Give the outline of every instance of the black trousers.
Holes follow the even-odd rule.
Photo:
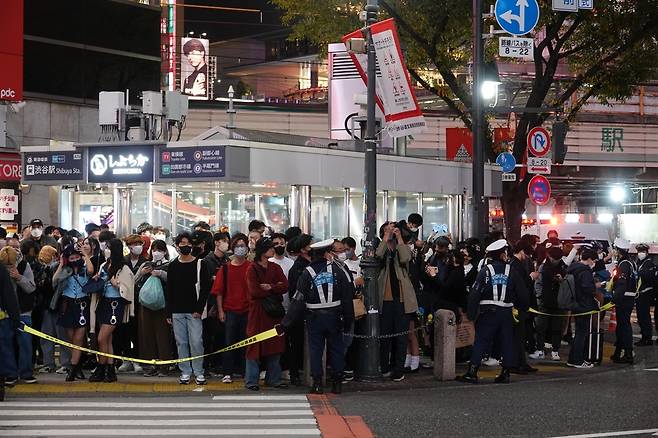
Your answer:
[[[395,373],[403,373],[408,339],[406,334],[391,338],[382,338],[380,341],[380,364],[382,374],[391,371]],[[380,331],[381,335],[386,335],[404,332],[409,329],[409,316],[404,313],[404,304],[392,301],[384,301],[381,312],[380,319]]]

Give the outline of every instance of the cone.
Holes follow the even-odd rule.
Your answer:
[[[608,331],[613,333],[616,332],[617,325],[616,314],[616,308],[613,308],[610,315]]]

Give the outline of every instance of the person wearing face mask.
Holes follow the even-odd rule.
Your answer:
[[[143,239],[142,256],[145,258],[147,258],[152,240],[153,240],[152,233],[153,235],[153,226],[147,222],[143,222],[136,228],[137,234]]]
[[[653,330],[650,309],[655,300],[655,291],[654,287],[656,280],[656,267],[649,256],[649,245],[642,243],[636,245],[637,252],[638,276],[639,280],[637,289],[638,295],[636,302],[636,310],[639,327],[640,326],[642,338],[633,345],[637,346],[649,346],[653,345]],[[658,309],[655,315],[656,327],[658,327]]]
[[[22,243],[21,247],[21,251],[24,253],[28,252],[23,250],[22,246],[28,241],[33,241],[36,245],[36,250],[37,254],[43,246],[47,245],[57,247],[57,241],[51,236],[44,235],[44,227],[43,222],[39,219],[32,219],[30,223],[28,228],[29,234]]]
[[[57,302],[51,302],[50,308],[60,313],[58,324],[67,330],[67,338],[72,344],[83,347],[85,343],[86,330],[90,320],[90,297],[82,288],[88,281],[93,271],[85,263],[80,252],[72,245],[68,245],[63,249],[59,264],[53,276],[53,287],[56,291],[54,296],[60,296],[61,300]],[[72,381],[86,378],[82,372],[81,351],[76,349],[71,349],[71,367],[68,371],[65,381]]]
[[[211,287],[210,276],[205,262],[192,256],[192,236],[185,231],[177,236],[175,242],[180,253],[179,257],[171,262],[168,267],[167,286],[165,290],[165,298],[167,317],[167,322],[173,326],[174,334],[178,351],[178,357],[182,358],[198,356],[203,354],[203,330],[202,317],[206,309],[208,294]],[[178,363],[181,373],[179,384],[189,384],[193,374],[197,385],[205,385],[207,382],[204,374],[203,359],[196,359],[189,361]]]
[[[210,292],[216,301],[217,317],[225,326],[225,344],[230,345],[246,337],[246,332],[249,307],[249,297],[246,276],[250,263],[247,259],[248,251],[248,237],[241,233],[234,235],[230,245],[233,255],[228,263],[224,264],[218,271]],[[233,382],[233,378],[244,373],[245,365],[245,358],[244,348],[227,352],[223,357],[223,383],[229,384]]]
[[[202,259],[204,258],[214,250],[213,235],[208,231],[203,230],[199,230],[192,233],[193,244],[193,248],[192,255],[197,258]]]
[[[169,230],[161,226],[155,226],[152,231],[154,240],[161,240],[166,243],[170,261],[174,260],[178,255],[176,248],[172,244],[171,246],[170,235]]]
[[[577,306],[572,313],[583,313],[599,309],[599,302],[596,297],[597,293],[593,273],[597,256],[596,252],[588,248],[582,250],[581,254],[580,261],[574,262],[567,268],[566,274],[574,276],[575,295]],[[567,366],[582,369],[589,369],[593,368],[593,364],[585,360],[585,344],[590,328],[590,323],[591,319],[590,315],[582,315],[573,317],[575,321],[575,335],[571,345]],[[599,315],[591,315],[595,318]]]
[[[156,359],[169,360],[172,356],[171,346],[172,342],[171,331],[166,321],[167,317],[165,308],[154,310],[140,304],[138,311],[138,332],[141,358],[148,360]],[[143,264],[135,278],[135,293],[137,294],[149,278],[154,277],[160,282],[163,292],[166,288],[168,273],[169,256],[166,243],[161,240],[153,240],[149,252],[149,260]],[[167,377],[167,366],[158,366],[144,367],[144,377]]]
[[[0,249],[0,263],[4,264],[9,271],[12,285],[17,295],[20,309],[20,321],[32,327],[32,311],[34,307],[35,299],[34,292],[36,288],[32,269],[18,249],[18,242],[14,240],[16,247],[10,246]],[[32,350],[32,339],[28,333],[18,332],[14,335],[14,340],[18,347],[18,351],[13,353],[9,359],[12,366],[7,379],[9,385],[15,384],[18,378],[27,383],[36,383],[33,373]]]
[[[630,243],[627,239],[615,238],[614,247],[617,258],[617,267],[613,279],[613,296],[612,300],[616,307],[617,324],[616,335],[615,350],[611,358],[614,363],[627,364],[633,364],[634,360],[633,351],[633,337],[631,321],[631,315],[637,296],[638,273],[636,264],[630,258],[629,252],[630,248]]]
[[[249,250],[248,259],[250,261],[254,261],[255,255],[256,242],[262,237],[262,233],[257,230],[250,230],[248,236],[248,246]]]
[[[286,332],[286,340],[287,342],[285,354],[289,361],[290,375],[290,383],[295,386],[301,385],[300,370],[302,370],[304,365],[304,350],[305,346],[304,335],[304,326],[303,321],[298,320],[289,327]],[[291,301],[297,290],[297,284],[300,277],[311,262],[311,245],[313,241],[313,236],[306,234],[301,234],[291,240],[288,246],[290,250],[298,255],[288,274],[288,300]]]
[[[139,296],[136,292],[133,303],[134,309],[127,322],[118,326],[113,337],[113,346],[115,354],[130,357],[139,357],[139,351],[138,332],[139,334],[138,319],[133,316],[138,315],[140,310]],[[135,278],[143,264],[147,261],[143,254],[144,248],[144,239],[141,235],[134,234],[126,236],[123,240],[130,253],[125,257],[126,265]],[[123,361],[117,371],[121,373],[128,372],[142,373],[143,369],[139,363],[127,361]],[[109,240],[104,250],[106,259],[110,256]],[[141,230],[145,233],[150,234],[150,230]]]
[[[286,256],[286,245],[287,243],[285,235],[280,233],[274,233],[271,237],[274,244],[275,255],[268,261],[278,264],[282,269],[286,278],[288,278],[289,272],[293,265],[294,265],[294,261]],[[288,307],[289,302],[284,296],[284,307]]]
[[[36,290],[39,302],[43,303],[45,309],[44,311],[41,331],[50,336],[66,341],[68,341],[65,329],[57,324],[57,313],[49,307],[54,294],[52,279],[58,265],[58,259],[57,250],[50,246],[44,246],[39,253],[38,260],[43,267],[40,271],[40,274],[35,278]],[[60,348],[60,368],[56,368],[55,355],[55,343],[45,339],[40,339],[40,344],[43,357],[43,366],[38,373],[52,373],[56,371],[60,374],[65,374],[70,367],[70,360],[71,356],[68,348]]]

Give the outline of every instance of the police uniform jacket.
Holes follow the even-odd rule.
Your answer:
[[[653,291],[656,280],[656,267],[651,259],[647,258],[639,263],[637,268],[639,281],[638,283],[637,290],[640,294],[643,293],[648,293]]]
[[[627,259],[622,259],[617,266],[614,280],[613,297],[613,301],[616,305],[627,300],[634,300],[637,294],[637,268],[634,262]]]
[[[528,307],[528,295],[524,284],[517,271],[510,266],[512,265],[496,260],[484,265],[479,272],[473,289],[469,295],[468,312],[469,319],[475,320],[480,312],[485,309],[508,309],[510,312],[515,306],[521,310],[527,311]]]

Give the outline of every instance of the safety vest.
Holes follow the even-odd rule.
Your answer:
[[[501,307],[513,307],[514,304],[505,302],[507,287],[511,266],[512,265],[506,264],[504,274],[496,274],[494,267],[491,265],[487,265],[489,276],[488,281],[491,281],[492,291],[492,299],[483,300],[479,301],[481,305],[495,305]]]
[[[315,270],[310,265],[306,269],[311,276],[313,284],[315,285],[320,303],[311,304],[306,300],[306,308],[311,310],[328,309],[337,307],[341,305],[341,300],[335,301],[334,300],[333,292],[335,279],[333,274],[332,263],[328,263],[326,271],[316,274]],[[327,286],[327,294],[325,295],[323,287],[325,283]]]

